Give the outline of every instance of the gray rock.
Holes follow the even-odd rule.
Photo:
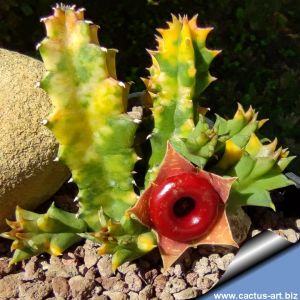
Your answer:
[[[68,169],[60,163],[52,161],[57,153],[58,146],[53,134],[40,122],[49,115],[51,108],[50,100],[43,90],[35,86],[44,72],[43,64],[35,59],[0,48],[0,129],[0,147],[1,151],[0,160],[0,208],[0,231],[6,227],[5,218],[12,218],[17,204],[26,209],[33,209],[53,195],[59,188],[69,175]]]
[[[23,273],[18,273],[16,274],[11,274],[6,276],[2,279],[0,279],[0,299],[11,299],[18,296],[18,291],[19,293],[18,287],[21,282],[21,280],[23,277]]]
[[[51,291],[51,286],[49,283],[40,281],[35,281],[37,282],[25,282],[20,284],[19,289],[19,297],[20,299],[29,300],[39,300],[43,299],[49,295]]]
[[[91,280],[89,280],[79,275],[78,276],[72,277],[69,281],[70,290],[73,298],[78,299],[87,299],[95,285],[95,283]]]
[[[183,290],[180,292],[174,294],[174,298],[180,300],[191,299],[195,298],[198,294],[196,289],[194,288],[188,288],[184,290]]]

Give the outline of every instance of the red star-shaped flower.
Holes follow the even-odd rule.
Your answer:
[[[130,211],[145,225],[155,230],[158,238],[158,245],[162,258],[165,270],[172,265],[189,247],[195,247],[199,245],[227,245],[238,247],[237,243],[234,241],[225,210],[225,206],[228,199],[231,186],[236,178],[224,178],[197,168],[175,151],[172,146],[168,143],[167,152],[156,178],[144,192],[137,203]]]

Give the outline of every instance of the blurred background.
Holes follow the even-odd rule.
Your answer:
[[[216,58],[211,67],[211,73],[218,78],[204,93],[201,100],[202,105],[211,107],[212,111],[225,116],[232,116],[239,102],[248,108],[250,104],[260,112],[260,118],[269,118],[270,120],[263,128],[262,133],[271,139],[277,136],[281,144],[289,147],[292,153],[300,156],[300,57],[300,5],[299,0],[221,0],[204,1],[200,0],[118,0],[96,0],[76,1],[63,1],[63,3],[86,7],[86,18],[101,26],[99,36],[101,45],[118,49],[117,64],[118,75],[121,80],[135,81],[132,91],[143,90],[143,85],[139,77],[148,75],[146,69],[151,63],[145,48],[153,49],[157,46],[153,35],[157,33],[155,28],[167,26],[165,22],[171,19],[171,14],[187,14],[190,18],[195,14],[199,15],[199,26],[212,26],[216,29],[208,36],[207,44],[209,48],[222,49],[222,54]],[[44,28],[39,19],[52,13],[51,8],[56,2],[51,0],[0,0],[0,47],[20,52],[39,59],[35,46],[44,36]],[[290,169],[300,174],[300,157],[291,164]]]

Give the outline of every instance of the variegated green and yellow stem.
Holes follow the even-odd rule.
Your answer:
[[[84,20],[83,9],[75,10],[74,8],[58,6],[54,10],[54,15],[43,19],[47,32],[47,37],[39,44],[39,50],[43,59],[47,72],[41,83],[42,88],[49,94],[54,106],[54,111],[50,116],[47,125],[54,133],[60,145],[58,159],[62,160],[70,168],[74,180],[79,188],[80,217],[84,219],[92,230],[99,230],[98,210],[102,207],[105,214],[116,220],[122,217],[126,209],[135,203],[136,196],[132,188],[132,179],[131,174],[136,158],[132,148],[135,131],[140,120],[133,119],[126,113],[127,105],[128,84],[118,81],[116,77],[115,62],[116,50],[107,49],[99,46],[97,35],[98,26]]]
[[[8,225],[12,228],[10,232],[4,233],[0,236],[13,240],[11,249],[15,251],[13,257],[10,262],[11,265],[22,260],[41,253],[46,252],[53,255],[60,255],[68,248],[82,239],[78,234],[86,231],[86,225],[84,221],[79,219],[73,214],[57,208],[53,204],[44,215],[28,211],[17,207],[16,212],[16,221],[7,221]]]
[[[288,165],[295,157],[289,155],[288,149],[277,148],[277,139],[270,143],[266,143],[259,139],[257,135],[257,130],[268,120],[257,120],[257,114],[251,106],[246,112],[239,103],[237,111],[233,119],[226,120],[218,116],[214,126],[219,136],[217,148],[221,148],[223,152],[219,157],[217,163],[210,169],[221,175],[237,177],[236,181],[233,185],[229,200],[228,210],[232,211],[236,210],[238,206],[245,206],[249,205],[269,207],[275,209],[271,199],[269,191],[287,186],[294,183],[282,173]]]
[[[149,69],[150,77],[144,81],[153,101],[153,107],[152,109],[155,122],[154,130],[151,138],[152,152],[152,156],[150,160],[150,181],[154,179],[157,173],[160,164],[166,152],[167,141],[170,141],[173,146],[189,159],[202,166],[205,162],[205,159],[200,159],[199,149],[209,142],[211,146],[208,148],[213,148],[216,139],[211,140],[214,135],[213,131],[207,131],[202,121],[198,122],[199,116],[199,96],[211,82],[216,79],[210,75],[208,68],[214,58],[221,51],[206,48],[206,37],[213,28],[201,28],[197,26],[197,15],[190,20],[186,16],[178,18],[174,16],[172,22],[168,23],[169,28],[165,29],[157,29],[162,37],[157,37],[158,47],[156,51],[149,51],[152,59],[152,65]],[[195,129],[195,123],[199,123],[197,129]],[[207,152],[204,156],[209,156]],[[188,140],[186,144],[183,141]]]

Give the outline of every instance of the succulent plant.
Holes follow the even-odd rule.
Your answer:
[[[57,160],[64,162],[72,172],[72,178],[79,188],[79,193],[76,199],[80,205],[78,219],[86,223],[88,230],[82,230],[77,233],[92,239],[100,239],[103,244],[101,249],[113,254],[116,267],[126,259],[133,259],[145,252],[150,251],[155,245],[155,236],[139,223],[126,217],[126,210],[134,204],[137,198],[133,188],[132,173],[135,162],[138,158],[133,149],[134,136],[138,125],[141,121],[141,115],[136,112],[126,113],[129,84],[117,80],[115,66],[115,60],[116,50],[100,47],[97,35],[97,26],[83,19],[84,10],[65,6],[57,6],[52,16],[42,19],[46,27],[47,36],[38,46],[47,71],[41,83],[41,87],[49,94],[54,106],[54,111],[44,123],[53,131],[60,145]],[[41,251],[33,247],[30,252],[37,254]],[[32,230],[25,226],[22,230],[26,232]],[[22,244],[18,244],[18,249],[23,250]],[[79,234],[73,242],[77,243]],[[18,260],[15,256],[14,261]]]
[[[153,63],[149,69],[150,77],[144,80],[148,91],[152,99],[153,104],[152,108],[155,125],[151,138],[152,154],[150,161],[150,180],[155,178],[160,164],[163,159],[166,152],[167,142],[170,141],[176,149],[180,147],[187,147],[186,152],[190,153],[189,159],[193,162],[203,166],[205,163],[205,158],[213,153],[213,146],[216,141],[213,131],[202,129],[202,123],[198,121],[199,115],[198,111],[199,107],[199,96],[211,82],[217,79],[209,73],[209,66],[212,61],[221,51],[207,49],[205,45],[207,35],[213,28],[199,28],[197,25],[197,15],[190,20],[186,17],[178,17],[172,16],[172,22],[168,23],[169,28],[165,29],[157,29],[161,36],[157,38],[158,46],[156,51],[149,51]],[[183,146],[180,141],[187,140]],[[194,128],[198,122],[198,128]]]
[[[257,113],[250,107],[246,113],[240,104],[234,118],[227,121],[218,115],[214,124],[207,120],[198,97],[215,78],[209,74],[209,64],[220,51],[207,49],[205,45],[206,38],[212,28],[198,28],[196,16],[189,20],[186,16],[178,18],[174,16],[167,29],[159,29],[158,48],[154,51],[149,51],[152,59],[149,78],[144,79],[146,90],[143,94],[143,103],[152,110],[154,128],[146,139],[150,139],[152,152],[145,181],[145,189],[140,191],[140,197],[135,192],[133,174],[138,157],[134,151],[135,142],[140,145],[143,134],[137,138],[137,129],[145,120],[140,109],[136,108],[128,112],[128,100],[129,84],[118,81],[115,66],[115,50],[100,47],[97,35],[97,26],[84,20],[83,10],[64,6],[56,6],[53,16],[43,19],[48,34],[39,47],[47,72],[41,84],[52,100],[55,108],[46,123],[54,133],[60,145],[58,159],[64,162],[71,170],[73,179],[79,187],[79,212],[76,216],[53,207],[43,216],[23,210],[26,217],[21,217],[17,209],[17,222],[8,222],[12,230],[1,235],[14,239],[13,248],[17,249],[14,256],[13,263],[43,251],[59,255],[64,249],[82,238],[88,238],[100,244],[99,254],[111,253],[114,270],[123,262],[138,258],[158,246],[166,269],[188,248],[206,244],[238,246],[234,238],[229,220],[231,214],[247,205],[274,207],[268,191],[293,184],[281,173],[294,157],[289,157],[287,149],[276,149],[277,141],[269,143],[259,137],[258,130],[266,120],[257,120]],[[54,209],[58,227],[52,227],[52,221],[40,227],[40,219],[52,220]],[[63,221],[65,213],[69,220],[74,220],[74,226],[68,227]],[[53,245],[49,240],[58,241],[59,251]]]
[[[234,117],[232,120],[226,120],[218,116],[214,126],[218,133],[218,139],[219,145],[217,145],[216,155],[218,155],[218,151],[223,151],[217,162],[210,169],[223,176],[226,175],[238,178],[233,185],[231,190],[228,209],[233,212],[237,207],[249,205],[269,207],[275,209],[270,196],[269,191],[279,188],[285,187],[294,183],[290,180],[282,173],[295,156],[289,156],[289,151],[280,147],[276,150],[277,144],[277,139],[271,142],[264,138],[260,139],[257,136],[259,128],[267,121],[266,119],[258,121],[257,118],[258,113],[251,107],[245,112],[240,104]]]
[[[276,143],[262,145],[255,133],[267,120],[257,121],[257,114],[251,107],[246,113],[240,104],[233,120],[226,120],[218,116],[214,125],[210,127],[201,109],[198,99],[200,94],[215,78],[210,75],[208,68],[213,59],[220,51],[207,49],[205,45],[206,36],[213,28],[198,28],[196,16],[189,20],[185,17],[174,17],[168,29],[159,29],[158,46],[157,51],[150,51],[152,62],[149,78],[144,80],[153,102],[152,108],[155,125],[151,136],[152,156],[150,160],[149,179],[148,187],[144,192],[132,211],[142,223],[157,231],[159,247],[165,267],[169,266],[189,247],[194,247],[201,244],[218,244],[236,246],[226,214],[235,213],[240,206],[256,205],[274,208],[268,191],[292,184],[281,172],[294,157],[287,157],[288,151],[279,149],[275,152]],[[193,163],[197,168],[188,162]]]
[[[4,233],[0,236],[13,240],[11,249],[15,250],[14,255],[10,262],[12,264],[40,253],[46,252],[53,255],[60,255],[68,248],[75,243],[80,241],[81,237],[77,234],[86,231],[86,225],[83,220],[76,218],[74,214],[59,209],[52,204],[46,213],[40,214],[28,211],[18,207],[16,209],[16,221],[7,221],[8,225],[13,229],[10,232]]]

